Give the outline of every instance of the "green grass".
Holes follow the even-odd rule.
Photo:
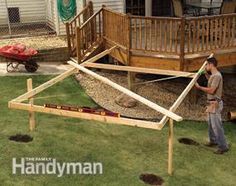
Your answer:
[[[189,137],[203,144],[207,139],[207,125],[203,122],[184,121],[175,125],[174,162],[175,173],[171,178],[167,174],[167,148],[168,128],[166,127],[161,131],[157,131],[137,128],[104,124],[97,122],[61,117],[43,114],[36,114],[37,129],[33,132],[28,132],[28,113],[23,111],[15,110],[10,110],[6,107],[8,101],[20,95],[26,91],[26,81],[27,77],[1,77],[0,80],[0,128],[0,185],[20,185],[25,186],[32,185],[36,186],[49,185],[69,185],[110,185],[114,186],[129,185],[139,186],[144,185],[139,179],[140,173],[153,173],[162,177],[165,181],[165,185],[178,186],[195,186],[212,186],[233,186],[236,182],[236,151],[234,147],[236,146],[236,125],[232,123],[225,123],[225,132],[228,139],[232,146],[231,151],[223,156],[213,154],[211,149],[208,149],[201,146],[188,146],[178,143],[178,138],[183,137]],[[104,174],[95,176],[73,175],[68,175],[58,178],[54,175],[12,175],[12,166],[11,162],[13,157],[51,157],[63,162],[70,162],[74,161],[83,162],[103,162]],[[67,96],[54,98],[40,99],[36,99],[37,104],[50,103],[60,103],[95,107],[94,102],[87,96],[76,81],[71,77],[42,93],[38,97],[67,94]],[[23,144],[7,140],[8,137],[18,133],[29,134],[35,139],[30,143]],[[53,76],[33,76],[34,87],[50,79]]]

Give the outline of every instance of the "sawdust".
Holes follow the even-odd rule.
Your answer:
[[[106,109],[114,112],[118,112],[123,116],[153,120],[158,120],[162,118],[162,114],[158,113],[152,109],[140,103],[139,102],[135,108],[125,108],[121,107],[115,103],[115,100],[121,93],[107,85],[106,85],[87,75],[83,74],[78,77],[80,83],[90,97],[98,104]],[[138,85],[135,92],[140,95],[167,109],[169,109],[184,89],[188,84],[190,80],[185,78],[180,78],[172,80],[143,85]],[[188,95],[184,101],[177,110],[176,113],[183,117],[184,119],[193,120],[206,120],[205,108],[206,104],[206,94],[199,92],[197,94],[198,99],[196,104],[192,104],[191,99],[191,94]],[[226,119],[229,111],[236,107],[236,101],[235,86],[236,88],[235,74],[228,74],[224,76],[224,88],[225,92],[224,96],[225,106],[223,113],[223,118]],[[127,88],[127,77],[126,73],[121,72],[101,71],[95,71],[99,74]],[[142,82],[145,80],[137,78],[137,82]]]

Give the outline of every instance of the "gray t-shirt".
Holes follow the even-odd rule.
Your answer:
[[[220,72],[218,72],[216,73],[211,75],[208,81],[208,87],[215,87],[216,89],[215,93],[213,95],[209,94],[207,94],[207,98],[208,100],[211,99],[216,99],[216,98],[220,99],[222,98],[223,86],[223,80],[222,76]]]

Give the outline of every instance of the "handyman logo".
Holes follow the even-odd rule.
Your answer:
[[[13,174],[32,175],[38,175],[42,174],[55,175],[58,177],[61,177],[66,174],[67,175],[71,174],[76,175],[76,174],[85,175],[90,175],[103,174],[103,167],[102,163],[98,162],[59,162],[54,158],[20,158],[20,161],[13,157],[12,162],[12,172]]]

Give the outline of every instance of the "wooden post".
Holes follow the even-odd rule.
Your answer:
[[[130,66],[131,55],[131,51],[130,51],[132,47],[132,33],[131,22],[131,18],[130,14],[127,14],[126,18],[127,20],[127,34],[126,32],[127,36],[127,65]],[[128,88],[129,90],[133,90],[134,89],[133,85],[135,82],[135,73],[131,72],[128,72]]]
[[[29,127],[30,131],[33,131],[35,128],[35,113],[33,111],[29,111]],[[31,79],[27,79],[27,90],[28,92],[32,90],[33,88],[32,83],[32,79],[30,78]],[[29,102],[31,105],[31,107],[34,103],[33,97],[31,98],[29,98]]]
[[[82,62],[81,61],[81,39],[83,39],[79,36],[81,36],[81,31],[79,27],[77,27],[76,30],[76,54],[78,63]]]
[[[134,91],[135,77],[136,73],[132,72],[128,72],[128,89]]]
[[[106,9],[106,5],[103,4],[102,7],[102,29],[103,27],[102,31],[103,33],[102,34],[102,38],[106,37],[106,25],[107,27],[106,23],[107,19],[106,12],[105,7]]]
[[[94,13],[93,8],[93,2],[91,1],[90,0],[88,4],[89,6],[89,16],[90,18],[93,14]]]
[[[173,174],[173,144],[174,134],[173,125],[174,123],[172,119],[169,119],[169,129],[168,144],[168,174],[171,175]]]
[[[96,22],[96,16],[93,21],[92,19],[90,22],[91,37],[91,39],[92,41],[90,42],[93,42],[95,37],[95,33],[96,33],[94,28],[96,27],[94,27]],[[94,13],[93,5],[92,1],[89,1],[89,19]]]
[[[180,71],[183,71],[184,69],[184,65],[185,61],[184,57],[185,53],[185,17],[182,17],[181,20],[181,26],[180,41]]]
[[[87,1],[86,3],[85,1],[85,6],[83,7],[86,7],[87,6],[87,8],[85,10],[83,14],[83,23],[87,21],[85,20],[87,20],[89,15],[88,16],[89,12],[89,6],[88,7],[87,5]],[[89,3],[88,1],[88,6],[89,4]]]
[[[72,53],[71,48],[71,40],[70,33],[69,22],[66,23],[66,27],[67,41],[68,50],[68,54],[71,58]]]

